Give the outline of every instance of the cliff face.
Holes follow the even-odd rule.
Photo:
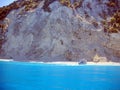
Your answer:
[[[5,35],[5,41],[2,45],[1,48],[1,56],[4,57],[8,58],[12,58],[16,60],[24,60],[53,61],[63,61],[67,60],[72,61],[78,61],[83,58],[88,60],[89,61],[95,60],[94,59],[95,55],[99,55],[99,58],[104,57],[108,60],[116,61],[120,61],[120,34],[118,33],[108,33],[110,34],[104,32],[104,27],[102,23],[101,23],[104,19],[108,20],[110,16],[114,10],[115,9],[109,9],[109,6],[107,5],[108,1],[106,0],[82,0],[82,2],[79,2],[79,7],[75,7],[75,0],[72,0],[71,5],[65,4],[64,0],[61,4],[59,0],[54,0],[51,2],[48,0],[43,1],[41,0],[38,5],[34,8],[29,9],[25,11],[25,6],[19,8],[11,11],[7,16],[7,30],[4,35]],[[50,2],[47,5],[46,2]],[[76,1],[77,2],[80,0]]]

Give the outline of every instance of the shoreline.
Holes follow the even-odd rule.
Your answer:
[[[0,59],[0,61],[10,62],[11,61],[15,61],[12,59]]]
[[[83,65],[93,65],[106,66],[120,66],[120,63],[114,62],[97,62],[99,63],[92,62],[88,62],[85,64],[77,64],[80,62],[66,62],[68,61],[64,62],[60,61],[58,62],[45,62],[48,64],[54,64],[67,65],[80,65],[78,66]],[[44,63],[44,62],[43,61],[43,63]]]
[[[41,63],[45,64],[49,64],[62,65],[73,65],[73,66],[77,65],[81,66],[79,65],[93,65],[106,66],[120,66],[120,62],[97,62],[99,63],[92,62],[88,62],[85,64],[77,64],[80,62],[75,61],[77,62],[73,61],[75,62],[71,61],[72,62],[68,61],[58,61],[48,62],[44,62],[32,61],[28,61],[28,63],[36,63],[40,64],[38,63],[43,64]],[[13,62],[11,61],[15,62],[14,61],[13,59],[0,59],[0,61],[9,62]],[[17,61],[20,62],[22,61]]]

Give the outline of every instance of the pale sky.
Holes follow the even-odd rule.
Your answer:
[[[15,0],[0,0],[0,7],[8,5],[14,1],[17,1]]]

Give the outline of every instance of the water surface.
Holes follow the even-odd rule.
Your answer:
[[[21,62],[6,62],[0,61],[0,90],[120,90],[120,66],[100,66],[84,65],[80,66],[78,65],[74,66],[68,65],[64,65],[46,64]]]

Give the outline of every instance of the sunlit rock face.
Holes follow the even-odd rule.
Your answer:
[[[106,57],[109,60],[117,61],[120,60],[120,55],[116,49],[116,44],[120,47],[120,43],[116,43],[114,43],[114,47],[110,46],[111,42],[112,43],[116,41],[114,40],[112,38],[110,42],[109,36],[106,35],[103,30],[103,25],[102,27],[101,21],[104,20],[104,15],[105,13],[108,17],[108,10],[106,4],[107,0],[83,0],[81,6],[75,9],[63,5],[56,0],[49,5],[50,12],[46,11],[42,8],[44,6],[44,2],[41,2],[38,6],[38,7],[32,10],[25,12],[21,12],[24,7],[10,12],[7,17],[9,19],[10,23],[8,27],[8,31],[6,34],[6,41],[1,48],[5,51],[4,52],[5,57],[12,58],[16,60],[26,60],[31,61],[29,60],[48,61],[78,61],[83,58],[89,61],[93,61],[93,58],[96,54],[102,57]],[[119,37],[118,41],[119,42],[120,38]],[[116,51],[117,55],[114,53]],[[115,50],[113,53],[113,49]],[[74,0],[71,1],[74,2]]]

